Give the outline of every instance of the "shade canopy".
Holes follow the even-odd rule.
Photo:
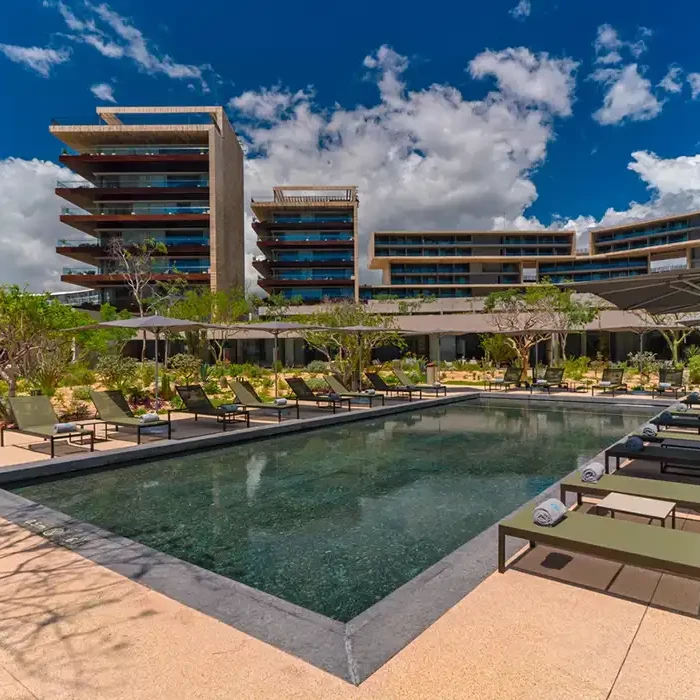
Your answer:
[[[623,310],[638,310],[642,309],[654,314],[676,313],[690,311],[700,311],[700,269],[653,273],[630,277],[618,278],[602,281],[574,283],[567,285],[582,293],[590,293],[602,298]]]
[[[198,323],[193,321],[166,317],[159,315],[149,315],[151,316],[133,317],[126,319],[120,319],[76,327],[67,330],[78,331],[105,328],[125,328],[129,329],[150,331],[154,333],[159,333],[166,330],[173,331],[189,331],[204,330],[212,328],[218,328],[218,326],[211,324]]]
[[[309,330],[320,330],[324,328],[317,325],[285,321],[267,321],[269,322],[231,324],[224,326],[218,326],[222,329],[239,330],[255,330],[268,332],[273,335],[286,332]]]

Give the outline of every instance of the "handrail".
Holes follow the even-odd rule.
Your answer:
[[[124,206],[122,207],[84,208],[77,208],[65,207],[60,211],[64,215],[93,215],[97,216],[112,215],[127,215],[142,216],[158,214],[176,215],[179,214],[210,214],[210,206],[165,206],[145,208],[140,207],[136,210],[132,207]]]
[[[108,179],[100,179],[94,183],[86,181],[63,181],[59,180],[55,183],[57,188],[68,189],[91,189],[98,188],[102,189],[139,188],[147,189],[150,188],[184,188],[188,187],[205,188],[209,188],[209,183],[208,179],[204,180],[198,179],[189,179],[175,180],[135,177],[124,178],[124,176],[114,180]]]

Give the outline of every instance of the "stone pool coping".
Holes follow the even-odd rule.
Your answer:
[[[345,624],[112,533],[0,488],[0,516],[82,556],[308,662],[357,686],[458,602],[496,569],[497,523],[496,523]],[[482,399],[518,404],[526,397],[483,391],[409,404],[399,404],[369,411],[316,418],[232,433],[156,443],[119,451],[124,458],[115,460],[116,451],[76,458],[63,458],[10,468],[0,473],[0,484],[93,468],[131,464],[137,461],[305,430],[368,418],[375,418],[411,410],[421,410],[456,402]],[[563,401],[551,396],[527,396],[528,401],[564,404],[579,403],[643,409],[664,405],[625,402],[623,397],[603,402],[581,396]],[[545,497],[558,496],[558,482],[512,512],[516,512]],[[506,555],[513,556],[522,545],[513,539]]]

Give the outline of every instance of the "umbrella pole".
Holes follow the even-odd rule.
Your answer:
[[[279,398],[278,397],[278,365],[277,361],[278,353],[278,335],[276,332],[274,335],[273,360],[274,372],[275,378],[274,380],[275,384],[274,391],[275,399]]]
[[[158,342],[159,334],[157,330],[155,333],[155,361],[154,382],[155,404],[156,411],[158,407],[157,402],[158,404]]]
[[[363,363],[362,354],[363,349],[362,344],[362,336],[361,332],[358,332],[358,384],[357,391],[362,391],[362,365]]]

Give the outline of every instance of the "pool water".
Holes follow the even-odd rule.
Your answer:
[[[535,408],[469,401],[218,449],[20,487],[14,490],[27,498],[340,621],[348,621],[557,481],[643,421],[643,415],[595,412],[589,408]]]

